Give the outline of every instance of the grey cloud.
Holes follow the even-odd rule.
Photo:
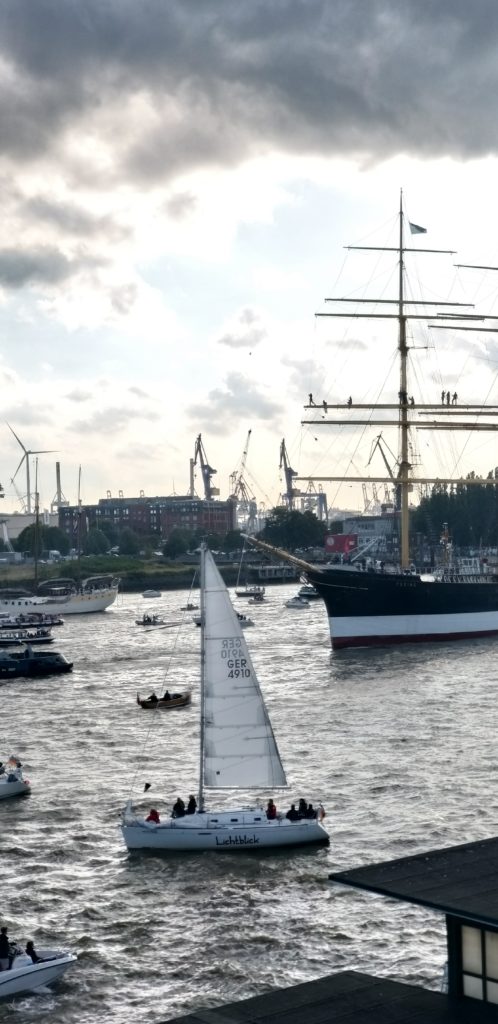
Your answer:
[[[27,284],[56,284],[72,276],[74,269],[70,261],[58,250],[50,247],[43,247],[29,251],[25,251],[5,248],[0,250],[0,284],[9,288],[20,288]]]
[[[194,405],[187,410],[188,415],[196,424],[203,420],[209,427],[209,432],[217,434],[226,434],[233,431],[234,425],[242,421],[253,421],[257,419],[267,421],[282,415],[283,407],[272,399],[265,396],[257,387],[254,382],[247,379],[244,375],[235,372],[227,375],[224,389],[216,388],[209,392],[207,402]]]
[[[78,403],[82,403],[92,398],[92,393],[81,389],[75,388],[64,396],[69,400]]]
[[[85,420],[74,421],[69,428],[74,432],[80,432],[102,434],[115,434],[126,428],[133,420],[142,419],[153,421],[160,419],[158,414],[151,412],[147,413],[135,411],[127,407],[120,408],[112,407],[96,411],[92,416]]]
[[[308,404],[308,395],[312,392],[315,402],[319,403],[323,397],[322,393],[326,376],[323,366],[310,359],[296,360],[285,356],[282,360],[282,365],[288,367],[291,371],[289,381],[290,387],[292,392],[298,401],[303,405]]]
[[[97,235],[103,235],[110,240],[122,239],[128,235],[128,231],[107,216],[97,217],[75,203],[58,201],[42,196],[33,196],[20,203],[20,212],[27,215],[29,219],[52,225],[67,235],[87,237]]]
[[[137,288],[135,284],[130,284],[109,290],[109,295],[112,306],[117,313],[124,315],[128,314],[132,309],[137,297]]]
[[[189,213],[193,212],[197,204],[197,199],[193,194],[186,192],[181,193],[177,193],[168,199],[166,203],[166,208],[167,212],[173,219],[180,220],[187,216]]]
[[[252,309],[244,309],[239,316],[240,329],[235,329],[231,332],[226,333],[217,339],[218,343],[235,349],[242,348],[251,348],[255,347],[267,336],[267,332],[261,325],[258,315]]]
[[[128,389],[130,393],[131,393],[141,398],[148,399],[150,398],[150,395],[137,386],[130,386]]]
[[[33,160],[48,152],[61,155],[61,143],[84,121],[115,104],[114,128],[102,128],[115,153],[115,173],[124,178],[169,180],[174,173],[205,164],[227,165],[274,148],[284,152],[353,155],[372,161],[400,152],[473,157],[498,150],[498,126],[493,105],[498,83],[498,19],[494,0],[402,0],[285,0],[269,5],[266,0],[220,0],[215,4],[200,4],[195,0],[173,0],[165,5],[152,0],[85,0],[85,5],[73,0],[5,0],[0,9],[0,37],[4,60],[12,72],[3,88],[0,133],[4,153]],[[153,111],[155,124],[128,123],[128,98],[142,96]]]
[[[77,253],[70,259],[55,247],[48,246],[32,247],[28,250],[9,248],[0,249],[0,285],[10,289],[22,288],[26,285],[57,285],[72,278],[81,271],[88,268],[94,268],[105,261],[83,253]]]

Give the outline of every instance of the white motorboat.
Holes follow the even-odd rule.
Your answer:
[[[245,628],[254,626],[254,621],[244,614],[236,611],[237,618],[241,627],[241,628]],[[200,627],[202,623],[202,615],[193,617],[193,620],[196,626]]]
[[[15,956],[10,969],[0,972],[0,998],[4,998],[45,987],[55,981],[73,964],[77,961],[77,955],[59,950],[42,949],[37,951],[40,958],[35,964],[26,953],[20,953]]]
[[[322,823],[323,807],[316,818],[291,820],[281,813],[269,818],[263,806],[230,810],[206,810],[204,799],[205,789],[271,790],[288,785],[265,704],[238,617],[211,553],[203,544],[201,548],[201,708],[200,771],[198,807],[195,813],[163,820],[147,820],[127,801],[121,827],[125,844],[130,850],[151,849],[162,851],[198,851],[202,850],[231,851],[279,847],[328,842],[328,835]]]
[[[6,765],[0,763],[0,800],[18,796],[25,795],[31,792],[31,786],[29,780],[24,779],[21,761],[16,756],[11,756]]]
[[[300,587],[297,597],[298,596],[307,600],[307,601],[320,599],[321,596],[316,589],[312,584],[305,584]]]
[[[34,595],[26,592],[6,590],[0,593],[0,614],[5,613],[12,616],[27,615],[34,613],[47,613],[51,615],[60,615],[79,614],[104,611],[116,600],[120,580],[111,576],[110,575],[87,577],[79,584],[71,579],[55,579],[46,581],[39,585],[38,593]]]
[[[162,594],[160,590],[149,589],[142,592],[142,597],[148,599],[152,599],[161,598]]]
[[[298,595],[297,595],[285,602],[285,607],[295,609],[309,609],[310,605],[308,600]]]

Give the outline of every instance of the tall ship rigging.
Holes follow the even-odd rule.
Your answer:
[[[424,477],[416,473],[411,454],[410,433],[412,429],[431,431],[496,431],[498,427],[498,407],[479,404],[455,404],[456,395],[427,404],[414,401],[409,384],[409,353],[411,345],[407,339],[409,321],[420,320],[437,329],[498,331],[498,318],[473,313],[473,307],[466,303],[411,300],[405,299],[405,256],[411,253],[437,254],[451,251],[407,246],[404,234],[426,235],[424,229],[405,220],[402,192],[400,197],[398,245],[394,247],[352,246],[347,248],[395,253],[398,260],[398,293],[395,299],[328,299],[333,305],[332,311],[316,314],[320,316],[379,319],[398,322],[397,353],[399,368],[398,402],[355,404],[351,397],[340,405],[320,403],[319,419],[311,394],[307,407],[314,417],[303,421],[315,429],[320,426],[398,427],[399,451],[396,477],[350,475],[295,477],[299,480],[345,483],[385,483],[395,486],[399,540],[399,564],[395,566],[347,564],[315,566],[300,559],[290,558],[306,575],[323,599],[328,611],[332,648],[340,648],[485,637],[498,634],[498,575],[484,570],[478,558],[466,560],[466,567],[457,561],[427,572],[418,572],[411,559],[409,493],[417,487],[443,484],[498,487],[496,477],[482,478],[453,476]],[[484,270],[498,269],[494,267],[480,267]]]

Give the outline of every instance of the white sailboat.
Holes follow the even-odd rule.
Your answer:
[[[227,590],[210,552],[202,545],[201,552],[201,727],[199,796],[197,813],[159,821],[148,821],[134,812],[131,801],[125,807],[121,829],[127,849],[182,850],[230,850],[286,846],[328,842],[328,835],[322,823],[323,808],[318,817],[290,820],[283,814],[269,820],[263,807],[217,811],[205,810],[204,789],[272,790],[288,785],[259,684],[241,627]]]

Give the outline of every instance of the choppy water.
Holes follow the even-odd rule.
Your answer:
[[[318,601],[305,613],[284,608],[284,601],[296,587],[270,588],[266,605],[249,607],[256,626],[246,633],[295,798],[324,799],[331,848],[259,854],[127,854],[118,829],[119,813],[132,788],[140,796],[145,780],[153,784],[147,805],[163,807],[197,789],[199,632],[188,618],[185,630],[145,632],[133,620],[145,610],[176,619],[187,592],[167,594],[159,602],[128,595],[104,615],[68,617],[53,646],[75,661],[73,674],[44,680],[13,680],[0,684],[1,715],[0,756],[19,753],[33,784],[30,798],[0,802],[0,918],[14,938],[77,951],[79,961],[50,993],[25,996],[0,1005],[0,1022],[55,1024],[127,1024],[131,1020],[155,1024],[195,1008],[238,999],[350,967],[439,988],[445,955],[444,924],[436,915],[328,885],[329,871],[497,834],[498,808],[496,741],[496,641],[485,641],[373,651],[331,653],[324,605]],[[142,711],[135,703],[136,692],[163,686],[170,665],[169,688],[192,684],[195,699],[192,708],[161,714]]]

